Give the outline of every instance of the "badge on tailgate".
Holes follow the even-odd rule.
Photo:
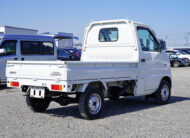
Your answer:
[[[30,89],[30,97],[39,98],[45,98],[45,88],[33,87]]]

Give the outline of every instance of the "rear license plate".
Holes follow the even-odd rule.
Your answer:
[[[30,97],[39,98],[45,98],[45,88],[33,87],[30,89]]]

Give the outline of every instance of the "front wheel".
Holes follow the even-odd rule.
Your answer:
[[[158,89],[155,94],[156,94],[156,101],[157,99],[158,103],[163,104],[167,104],[169,102],[171,94],[171,85],[168,81],[164,80],[162,80]]]
[[[82,117],[86,119],[97,119],[101,114],[103,107],[104,103],[104,99],[103,92],[100,90],[96,88],[90,87],[88,87],[85,92],[81,94],[79,101],[79,110]]]
[[[41,112],[45,111],[48,107],[51,101],[49,99],[45,98],[46,99],[33,98],[28,95],[27,97],[26,95],[26,102],[29,108],[35,112]]]

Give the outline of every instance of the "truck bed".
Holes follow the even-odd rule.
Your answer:
[[[102,81],[109,81],[137,79],[138,70],[136,62],[93,62],[71,61],[8,61],[7,64],[6,74],[8,81],[9,81],[13,80],[21,82],[20,86],[24,85],[43,86],[43,82],[45,83],[49,82],[49,84],[56,84],[63,83],[78,84],[94,80],[97,81],[97,80]],[[65,89],[65,91],[69,91],[69,89]],[[47,86],[48,88],[51,86]]]

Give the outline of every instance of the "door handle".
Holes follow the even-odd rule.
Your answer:
[[[14,58],[14,60],[18,60],[18,58]]]
[[[24,57],[22,57],[21,60],[24,61]]]
[[[146,60],[145,59],[141,59],[141,62],[146,62]]]

